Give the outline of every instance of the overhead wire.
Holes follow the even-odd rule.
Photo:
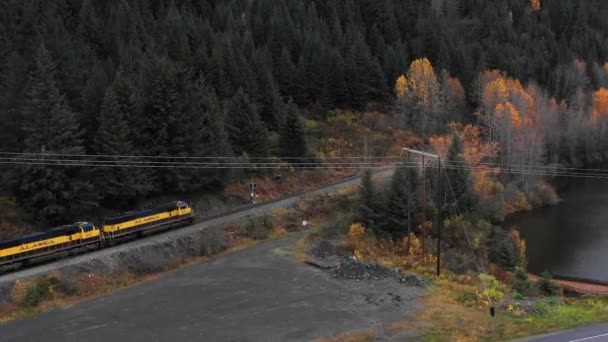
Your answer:
[[[126,163],[138,163],[142,164],[151,163],[177,163],[175,162],[163,162],[157,160],[220,160],[216,163],[226,164],[235,161],[250,165],[250,163],[245,161],[241,157],[227,156],[160,156],[138,155],[113,155],[103,154],[99,155],[83,154],[71,154],[34,152],[0,152],[0,156],[5,155],[15,156],[16,157],[0,157],[0,160],[12,160],[18,158],[21,160],[30,160],[16,156],[30,156],[33,159],[56,160],[47,157],[74,157],[79,162],[83,160],[90,161],[90,159],[79,159],[83,158],[131,159],[141,159],[143,160],[123,161]],[[558,165],[545,165],[535,164],[531,165],[521,164],[511,164],[484,162],[478,162],[472,163],[465,161],[452,161],[456,165],[466,165],[466,167],[480,167],[484,166],[505,168],[524,168],[527,170],[549,170],[553,172],[563,170],[570,172],[605,172],[608,176],[608,170],[599,168],[584,168],[566,167]],[[321,160],[329,160],[334,164],[338,164],[332,160],[342,161],[347,160],[353,160],[349,163],[366,163],[371,165],[386,162],[388,160],[399,160],[401,156],[343,156],[341,157],[322,157]],[[281,160],[288,161],[296,161],[289,164],[293,165],[299,165],[305,163],[319,163],[319,158],[313,157],[282,157]],[[274,157],[252,157],[256,164],[261,164],[260,161],[279,160]],[[112,160],[104,160],[100,161],[94,160],[90,162],[116,162]],[[307,160],[311,160],[308,162],[302,162]],[[69,159],[70,162],[76,161]]]
[[[253,161],[246,161],[238,157],[213,157],[145,156],[67,154],[51,153],[30,153],[0,152],[0,155],[12,155],[12,157],[0,157],[0,164],[9,165],[36,165],[85,167],[158,168],[205,169],[282,169],[286,168],[305,169],[330,169],[334,168],[351,169],[373,169],[389,167],[391,162],[400,160],[400,156],[382,157],[335,157],[325,158],[321,161],[311,158],[284,158],[292,162],[279,161],[275,158],[253,158]],[[459,161],[450,164],[447,169],[457,169],[471,171],[493,172],[493,168],[497,169],[501,166],[499,173],[559,177],[591,178],[602,179],[608,178],[608,170],[598,169],[571,168],[543,165],[527,165],[488,163],[470,163]],[[401,161],[397,167],[420,167],[419,163]],[[149,160],[123,160],[131,158],[146,158]],[[434,165],[432,159],[427,165]],[[120,158],[118,161],[112,158]],[[173,161],[168,159],[178,159]]]

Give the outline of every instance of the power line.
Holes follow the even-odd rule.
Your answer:
[[[180,160],[219,160],[219,163],[225,163],[235,161],[245,163],[241,157],[227,156],[155,156],[133,155],[106,155],[74,154],[48,153],[9,152],[0,152],[0,155],[25,156],[32,156],[36,159],[44,158],[45,160],[49,160],[48,156],[55,157],[94,158],[129,159],[145,159],[140,161],[122,161],[128,163],[145,163],[154,162],[146,159],[159,160],[175,159]],[[538,170],[543,170],[547,169],[552,171],[561,170],[588,172],[606,172],[608,175],[608,170],[604,169],[590,168],[581,168],[567,167],[556,165],[541,165],[509,164],[485,162],[480,162],[470,163],[466,161],[452,161],[452,164],[458,164],[467,165],[495,167],[506,168],[522,168]],[[279,158],[282,160],[294,160],[299,162],[290,162],[290,164],[301,164],[301,161],[310,160],[308,163],[319,163],[318,159],[327,160],[352,160],[357,163],[363,163],[355,160],[363,160],[367,163],[382,163],[382,161],[393,160],[399,160],[401,156],[345,156],[343,157],[324,157],[320,158],[312,157],[291,157]],[[254,160],[259,161],[278,160],[278,158],[272,157],[250,157]],[[1,157],[0,159],[8,160],[17,159],[26,159],[17,157]],[[112,160],[112,161],[103,160],[103,162],[117,162]],[[160,161],[153,161],[157,163],[164,163]],[[373,160],[380,160],[377,162],[373,162]],[[82,159],[77,160],[82,162]],[[260,162],[255,163],[260,165]]]
[[[8,155],[23,156],[27,155],[32,156],[56,156],[79,157],[93,157],[116,158],[128,159],[131,158],[140,158],[144,159],[146,158],[161,159],[242,159],[241,157],[235,156],[163,156],[141,155],[119,155],[99,154],[95,155],[87,154],[52,153],[30,152],[0,152],[0,155]],[[399,156],[335,156],[331,157],[323,157],[323,159],[337,159],[335,160],[344,159],[399,159]],[[307,159],[316,160],[316,157],[282,157],[279,159],[290,160],[300,160]],[[276,160],[276,157],[250,157],[254,159],[265,160]]]
[[[364,162],[360,161],[352,162],[293,162],[289,163],[275,162],[248,162],[236,160],[232,161],[213,161],[203,162],[181,161],[132,161],[73,159],[48,158],[41,154],[39,158],[5,157],[0,157],[0,164],[11,165],[35,165],[85,167],[155,168],[207,169],[283,169],[287,168],[302,169],[331,169],[335,168],[348,169],[372,169],[389,167],[388,161],[380,162]],[[516,166],[496,170],[501,173],[539,176],[585,178],[604,179],[608,178],[608,170],[604,171],[599,169],[573,169],[569,170],[581,170],[581,172],[567,171],[561,171],[555,168],[548,170],[543,166],[531,166]],[[492,169],[481,165],[452,163],[443,167],[448,169],[484,172],[492,172]],[[421,167],[417,162],[400,162],[399,168],[406,167]],[[603,172],[589,172],[594,170],[599,170]],[[91,154],[87,157],[96,157]]]

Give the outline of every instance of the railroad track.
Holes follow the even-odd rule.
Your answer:
[[[116,253],[126,252],[128,250],[175,239],[209,227],[229,223],[250,216],[256,216],[269,213],[276,209],[289,207],[294,205],[304,197],[318,195],[355,185],[360,182],[361,175],[355,175],[322,186],[315,189],[293,193],[281,198],[255,204],[245,205],[226,211],[203,217],[198,217],[195,224],[150,235],[114,246],[93,251],[88,253],[76,255],[62,259],[56,259],[13,272],[0,275],[0,283],[11,282],[20,279],[33,277],[51,272],[67,266],[75,265]],[[374,171],[374,177],[390,176],[393,171],[392,166]]]

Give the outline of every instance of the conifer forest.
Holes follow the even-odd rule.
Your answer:
[[[369,112],[390,114],[400,126],[446,154],[448,159],[471,163],[492,163],[504,169],[514,165],[558,165],[580,167],[605,161],[608,155],[608,1],[600,0],[232,0],[144,0],[116,1],[70,0],[5,0],[0,2],[0,151],[5,159],[45,155],[86,156],[93,155],[158,157],[170,162],[183,157],[237,157],[251,164],[268,159],[286,161],[323,160],[306,135],[306,119],[324,121],[332,110],[347,110],[359,116]],[[76,219],[99,207],[118,208],[136,200],[164,194],[222,190],[233,174],[222,169],[88,167],[26,163],[0,165],[2,194],[13,197],[33,218],[53,224]],[[461,175],[463,190],[457,194],[465,206],[474,206],[470,191],[490,199],[497,195],[498,181],[508,190],[539,186],[529,174],[497,179],[489,167],[472,175]],[[383,224],[394,227],[409,220],[406,216]],[[404,191],[391,194],[397,199],[410,196]],[[388,210],[403,212],[402,208],[388,206]]]

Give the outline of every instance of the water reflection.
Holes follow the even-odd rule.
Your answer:
[[[596,179],[570,179],[567,185],[562,185],[560,195],[563,201],[557,205],[519,214],[511,218],[503,225],[507,228],[518,227],[527,244],[528,264],[529,271],[538,274],[546,269],[556,275],[608,282],[608,230],[606,226],[608,222],[608,180]]]

